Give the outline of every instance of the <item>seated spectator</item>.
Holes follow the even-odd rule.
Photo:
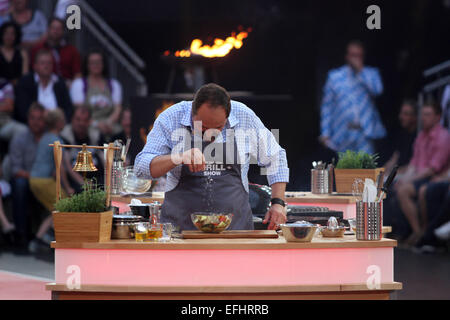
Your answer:
[[[22,47],[28,50],[35,45],[44,39],[46,35],[47,29],[47,20],[45,16],[41,11],[37,10],[33,10],[29,8],[29,0],[11,0],[11,11],[6,20],[14,22],[20,26],[22,31]]]
[[[25,132],[15,135],[12,139],[9,148],[9,153],[7,157],[9,160],[5,159],[4,162],[9,164],[11,175],[13,214],[13,218],[17,233],[18,248],[27,247],[29,228],[29,205],[31,197],[31,193],[29,187],[29,181],[30,173],[35,157],[38,144],[45,130],[45,109],[35,102],[30,108],[28,112],[28,126]]]
[[[24,132],[26,130],[26,126],[12,119],[12,116],[14,108],[14,93],[13,86],[9,82],[4,79],[0,78],[0,139],[8,141],[16,134],[20,132]]]
[[[81,59],[78,50],[73,46],[67,43],[67,42],[64,38],[65,22],[57,18],[53,18],[49,24],[47,39],[33,47],[31,54],[31,60],[33,64],[36,53],[43,49],[51,51],[53,55],[55,71],[54,69],[55,74],[63,78],[68,81],[70,81],[77,77],[81,76]]]
[[[445,248],[445,242],[437,238],[434,231],[446,223],[450,221],[450,169],[444,173],[437,177],[433,178],[432,182],[427,185],[422,186],[419,192],[419,205],[422,221],[423,223],[424,235],[420,240],[415,247],[416,251],[427,253],[433,253]]]
[[[0,0],[0,27],[5,21],[9,13],[10,7],[10,0]]]
[[[91,126],[91,112],[89,108],[85,106],[80,106],[75,108],[71,123],[66,126],[60,135],[64,141],[65,144],[80,145],[84,144],[97,146],[99,145],[103,145],[104,139],[99,130]],[[95,165],[99,171],[87,173],[87,178],[93,178],[94,176],[99,184],[103,184],[104,178],[104,161],[103,150],[95,149],[88,151],[92,152],[94,166]],[[77,193],[82,191],[82,186],[84,182],[82,175],[72,170],[68,170],[68,174],[69,182],[73,188]],[[65,166],[72,169],[76,162],[78,153],[81,150],[74,148],[66,148]]]
[[[40,247],[48,248],[50,243],[46,243],[44,236],[52,225],[52,217],[50,213],[54,210],[54,205],[56,201],[56,192],[55,167],[53,149],[48,146],[58,140],[62,143],[62,139],[58,136],[65,126],[65,117],[62,109],[56,109],[48,112],[46,116],[46,122],[48,131],[43,135],[37,147],[35,160],[30,173],[30,189],[37,200],[48,210],[49,214],[40,225],[35,237],[29,244],[29,251],[35,253],[39,251]],[[62,192],[62,196],[66,196],[64,190],[69,194],[73,194],[74,190],[70,186],[68,182],[64,162],[62,162],[61,169],[61,179],[63,188]]]
[[[415,245],[419,239],[423,236],[424,230],[419,220],[419,213],[415,199],[417,198],[420,187],[430,182],[430,180],[444,172],[448,169],[450,162],[450,137],[447,131],[440,124],[441,108],[433,102],[424,104],[421,111],[422,130],[419,134],[415,141],[413,156],[404,175],[398,179],[395,186],[400,206],[412,229],[412,233],[406,242],[409,245]]]
[[[396,164],[399,166],[398,176],[405,171],[412,156],[414,141],[416,137],[417,127],[417,107],[415,102],[411,100],[407,100],[403,102],[399,115],[399,120],[401,128],[397,135],[394,138],[394,152],[389,160],[383,167],[385,168],[385,172],[391,172]]]
[[[93,51],[87,55],[82,70],[83,78],[73,81],[70,92],[74,105],[87,105],[92,111],[93,125],[99,129],[105,136],[109,136],[116,134],[120,131],[120,126],[118,122],[122,107],[122,89],[120,84],[117,80],[110,78],[104,54],[98,51]]]
[[[20,28],[14,22],[7,22],[0,27],[0,78],[4,78],[15,85],[20,77],[29,72],[29,66],[28,55],[24,50],[19,48],[22,36]]]
[[[13,232],[15,231],[15,227],[14,224],[9,221],[5,214],[2,197],[4,196],[4,192],[3,190],[6,186],[6,188],[10,187],[8,183],[2,180],[0,182],[0,222],[1,230],[3,234],[3,237],[6,238],[9,243],[12,244],[13,236]]]
[[[67,87],[63,79],[53,74],[53,57],[50,51],[43,49],[36,54],[34,66],[34,71],[28,74],[20,79],[16,88],[16,97],[15,118],[21,122],[25,122],[28,109],[33,102],[37,101],[48,110],[53,110],[59,107],[64,111],[66,117],[70,119],[73,107]]]

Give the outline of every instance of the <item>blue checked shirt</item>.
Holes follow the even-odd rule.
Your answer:
[[[230,129],[234,134],[234,140],[237,146],[238,160],[241,165],[241,182],[248,193],[248,179],[247,175],[250,163],[256,163],[261,167],[265,168],[269,185],[279,182],[289,182],[289,170],[285,151],[277,142],[274,136],[265,126],[252,110],[242,103],[231,100],[231,111],[221,135],[216,138],[215,142],[226,142]],[[152,179],[150,171],[150,164],[156,156],[171,154],[172,150],[182,153],[186,148],[179,150],[181,138],[180,132],[189,132],[188,128],[192,128],[192,101],[183,101],[172,106],[159,115],[154,124],[153,128],[147,136],[147,142],[143,149],[136,157],[134,167],[138,176],[143,178]],[[180,165],[168,172],[165,191],[170,191],[176,187],[180,178],[182,165]]]
[[[386,131],[382,123],[378,112],[375,107],[373,99],[383,92],[383,85],[378,70],[371,67],[364,67],[359,74],[355,74],[349,65],[344,66],[330,71],[324,89],[323,98],[321,108],[321,135],[330,138],[330,147],[336,151],[341,152],[346,150],[363,151],[370,153],[374,152],[371,140],[385,137]],[[348,128],[351,123],[359,124],[360,129]]]

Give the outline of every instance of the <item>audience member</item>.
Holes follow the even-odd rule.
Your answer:
[[[432,102],[428,102],[422,107],[421,114],[422,129],[415,141],[413,156],[404,175],[398,179],[395,185],[400,206],[404,214],[412,229],[412,233],[405,243],[408,245],[415,245],[419,239],[423,236],[424,231],[419,218],[419,212],[416,201],[420,187],[426,184],[436,176],[440,175],[447,170],[450,164],[450,134],[440,124],[441,108],[436,104]]]
[[[10,0],[0,0],[0,26],[4,23],[7,18],[8,13],[9,15],[10,5]]]
[[[441,123],[443,127],[450,131],[450,84],[447,84],[442,95],[442,99],[441,103],[442,111]]]
[[[51,51],[53,55],[54,63],[54,71],[56,75],[60,76],[66,80],[71,81],[76,77],[81,76],[81,59],[78,50],[73,46],[67,43],[67,42],[64,38],[65,22],[57,18],[52,18],[49,24],[47,39],[33,47],[31,54],[31,60],[33,64],[36,53],[43,49]]]
[[[76,105],[85,105],[91,108],[93,117],[93,125],[99,128],[102,133],[106,136],[114,135],[120,131],[120,126],[118,122],[122,107],[122,89],[120,84],[117,80],[110,78],[106,61],[107,61],[103,53],[94,50],[87,55],[82,70],[83,78],[77,79],[73,82],[70,90],[73,103]]]
[[[29,215],[28,206],[32,197],[29,187],[29,181],[30,173],[35,157],[38,144],[45,130],[45,109],[35,102],[30,108],[28,112],[28,129],[24,132],[16,135],[11,139],[10,148],[8,156],[11,169],[12,179],[11,178],[12,185],[13,217],[17,232],[18,244],[23,246],[27,245],[29,230]]]
[[[407,100],[403,102],[399,115],[399,120],[401,129],[393,139],[394,151],[391,157],[383,167],[385,168],[385,172],[391,172],[396,163],[399,167],[398,176],[403,173],[406,169],[412,156],[413,150],[413,145],[416,137],[417,129],[417,107],[415,102],[411,100]]]
[[[9,21],[13,21],[21,27],[23,36],[22,39],[22,47],[28,50],[29,49],[45,38],[47,29],[47,20],[44,14],[39,10],[32,10],[29,6],[29,0],[11,0],[11,11],[7,19]]]
[[[9,241],[12,245],[13,235],[15,228],[14,224],[9,221],[5,214],[2,197],[3,197],[3,189],[2,189],[4,184],[0,184],[0,222],[1,230],[3,234],[3,237],[7,239],[8,243]]]
[[[4,79],[0,78],[0,139],[8,141],[15,135],[26,130],[26,126],[12,119],[12,116],[14,108],[14,93],[13,86],[9,82]]]
[[[19,48],[21,40],[21,31],[19,26],[12,22],[7,22],[0,27],[0,77],[6,79],[15,85],[20,77],[29,72],[29,66],[28,55],[24,50]]]
[[[450,221],[450,169],[439,176],[433,178],[431,183],[422,186],[419,191],[419,207],[423,226],[424,234],[415,247],[416,251],[428,253],[433,253],[445,248],[445,242],[437,238],[434,231],[446,223]]]
[[[91,110],[85,106],[80,106],[75,108],[71,123],[66,126],[60,135],[66,144],[79,145],[85,144],[94,146],[103,145],[104,139],[99,130],[91,125]],[[103,184],[104,176],[103,150],[94,149],[88,151],[92,152],[94,166],[95,165],[99,171],[86,174],[89,179],[94,177],[99,184]],[[69,183],[76,192],[82,191],[82,186],[84,182],[83,178],[79,173],[72,170],[68,170]],[[74,148],[66,148],[67,154],[65,158],[65,164],[67,168],[72,168],[76,163],[78,152],[81,150]]]
[[[35,160],[31,169],[29,182],[31,191],[37,200],[48,210],[49,214],[40,225],[35,237],[29,244],[29,251],[35,253],[39,251],[40,247],[49,248],[49,242],[43,237],[52,226],[52,218],[51,213],[54,209],[54,205],[56,201],[56,192],[55,167],[53,149],[48,146],[58,140],[62,143],[62,139],[58,136],[65,126],[65,117],[62,109],[56,109],[48,112],[46,118],[47,131],[41,138],[37,147]],[[74,190],[70,186],[67,179],[66,168],[63,161],[61,166],[62,196],[66,196],[64,190],[69,194],[73,194]]]
[[[319,139],[325,146],[335,151],[340,152],[347,150],[374,152],[373,140],[383,138],[386,132],[374,103],[374,98],[382,93],[383,86],[378,69],[364,65],[364,48],[361,42],[353,41],[348,44],[346,58],[347,64],[339,68],[330,71],[324,88],[321,110],[321,135]]]
[[[62,20],[64,20],[67,16],[67,8],[72,5],[78,5],[79,1],[77,0],[58,0],[56,4],[54,12],[54,16]]]
[[[16,101],[15,116],[18,121],[25,122],[28,108],[33,102],[37,101],[48,110],[53,110],[59,107],[64,111],[66,117],[70,119],[73,107],[67,87],[63,79],[53,74],[53,57],[50,51],[43,49],[36,54],[34,66],[34,71],[21,78],[18,83],[16,90]]]

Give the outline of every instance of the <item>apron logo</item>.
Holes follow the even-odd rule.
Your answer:
[[[208,161],[205,166],[204,175],[207,176],[219,176],[221,175],[223,171],[227,170],[230,166],[225,167],[225,165],[212,162],[208,163]]]

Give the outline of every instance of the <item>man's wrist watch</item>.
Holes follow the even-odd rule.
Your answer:
[[[272,198],[271,201],[272,206],[274,204],[278,204],[284,207],[286,207],[286,202],[280,198]]]

